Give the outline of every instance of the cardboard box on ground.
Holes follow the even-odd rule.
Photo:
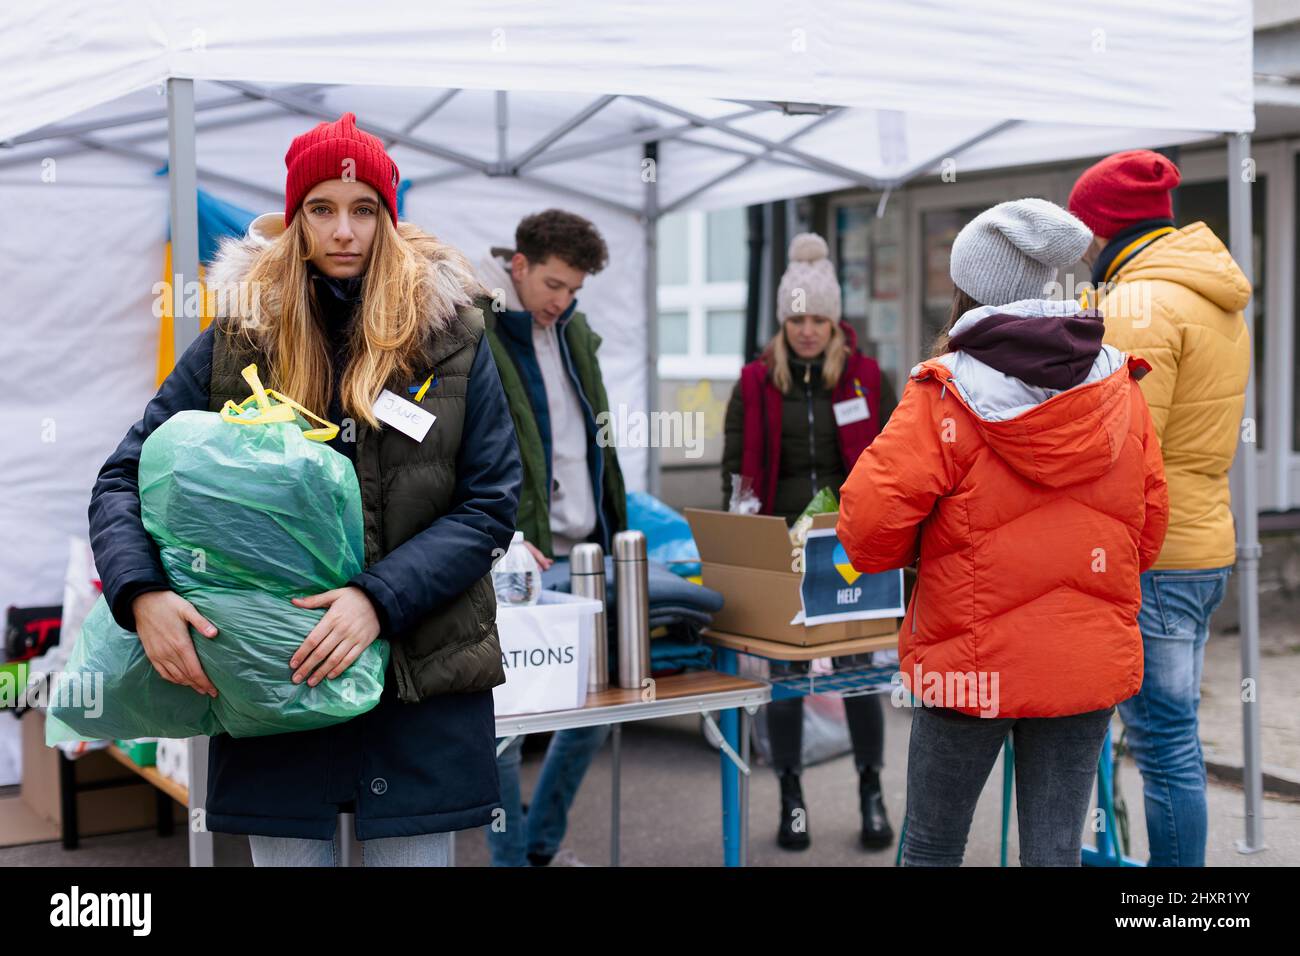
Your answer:
[[[45,714],[32,709],[21,718],[23,745],[23,768],[19,795],[0,801],[0,845],[12,845],[58,839],[62,822],[58,750],[45,746]],[[82,837],[151,828],[156,824],[156,800],[154,787],[116,761],[104,750],[88,752],[74,762],[78,783],[119,778],[137,780],[139,785],[82,792],[77,798],[79,832]],[[175,803],[173,819],[183,831],[186,822],[186,808]],[[75,863],[75,850],[67,862]]]
[[[800,589],[803,575],[797,562],[797,549],[791,544],[785,520],[775,516],[734,514],[720,511],[688,508],[685,513],[700,553],[703,584],[723,594],[725,606],[713,616],[713,629],[805,647],[896,633],[900,624],[897,617],[845,621],[808,626],[790,623],[802,609]],[[816,515],[813,529],[834,529],[839,513]]]

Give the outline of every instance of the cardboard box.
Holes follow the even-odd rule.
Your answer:
[[[897,617],[839,622],[809,626],[789,623],[801,610],[800,588],[802,576],[796,569],[795,548],[791,545],[785,520],[776,516],[742,515],[719,511],[687,508],[685,513],[701,556],[703,584],[723,594],[725,606],[713,616],[713,627],[722,631],[800,646],[810,646],[896,633],[899,625]],[[834,528],[837,513],[815,517],[813,528]]]
[[[156,824],[156,790],[146,780],[120,764],[105,751],[92,751],[75,760],[78,782],[88,782],[115,779],[130,779],[139,785],[81,792],[77,797],[79,832],[82,837],[150,828]],[[38,839],[56,838],[62,821],[58,756],[56,749],[45,747],[45,713],[33,708],[21,718],[23,745],[23,771],[19,796],[13,799],[21,804],[31,818],[30,831]],[[179,804],[173,804],[173,821],[183,828],[187,822],[187,809]],[[35,842],[18,834],[4,841],[8,843]],[[38,827],[54,833],[55,837],[35,832]]]

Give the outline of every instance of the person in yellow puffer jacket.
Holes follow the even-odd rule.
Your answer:
[[[1140,693],[1119,706],[1133,754],[1143,774],[1151,865],[1203,866],[1207,827],[1204,762],[1199,739],[1197,714],[1203,657],[1211,616],[1222,600],[1236,552],[1228,475],[1238,445],[1252,347],[1242,311],[1250,300],[1252,286],[1221,241],[1203,221],[1175,228],[1170,191],[1180,183],[1180,172],[1169,158],[1148,150],[1131,150],[1107,157],[1084,172],[1072,190],[1068,208],[1096,234],[1086,257],[1105,323],[1105,342],[1148,361],[1153,370],[1139,383],[1151,410],[1164,461],[1170,508],[1168,532],[1154,567],[1142,575],[1143,606],[1139,618],[1144,643],[1145,673]]]

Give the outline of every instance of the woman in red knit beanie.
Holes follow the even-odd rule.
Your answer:
[[[323,680],[347,682],[350,664],[376,639],[388,639],[391,652],[380,703],[359,717],[323,729],[236,739],[221,733],[210,740],[204,822],[207,830],[248,835],[254,865],[337,866],[339,813],[351,812],[365,865],[448,865],[452,831],[488,824],[499,804],[492,688],[503,682],[490,563],[511,542],[521,475],[510,415],[473,298],[482,291],[462,253],[397,217],[398,169],[379,139],[358,129],[352,112],[296,137],[287,151],[286,210],[257,218],[244,239],[225,241],[208,271],[209,289],[253,289],[252,295],[218,296],[217,318],[188,349],[99,474],[90,505],[91,543],[115,620],[138,636],[149,659],[165,679],[211,696],[219,694],[200,664],[193,642],[224,639],[207,619],[172,589],[140,518],[137,470],[141,445],[153,429],[181,410],[214,411],[248,393],[239,371],[254,362],[266,383],[343,426],[328,445],[351,462],[358,478],[364,531],[364,569],[332,591],[291,597],[297,607],[320,611],[318,621],[283,667],[303,692]]]

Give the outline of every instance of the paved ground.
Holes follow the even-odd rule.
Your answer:
[[[1268,785],[1295,796],[1300,796],[1300,627],[1291,619],[1269,614],[1261,627],[1259,696],[1261,752]],[[1203,674],[1200,715],[1202,744],[1210,772],[1238,780],[1242,761],[1242,727],[1240,635],[1216,630],[1207,645]],[[1291,612],[1300,617],[1300,603]]]
[[[718,756],[700,734],[697,718],[675,718],[626,727],[624,734],[622,854],[624,865],[715,865],[721,862]],[[758,866],[893,866],[894,852],[866,853],[857,849],[856,779],[849,756],[807,769],[805,779],[812,847],[801,854],[782,851],[774,842],[778,805],[776,778],[768,768],[756,767],[752,786],[751,861]],[[1209,790],[1210,814],[1209,864],[1213,866],[1259,866],[1300,865],[1300,802],[1266,799],[1263,824],[1268,850],[1256,855],[1240,855],[1234,845],[1243,834],[1241,789],[1212,780]],[[106,866],[126,865],[185,865],[184,835],[162,840],[148,831],[85,840],[78,851],[66,852],[56,843],[0,850],[0,866],[45,865]],[[608,746],[596,760],[575,805],[568,844],[584,862],[601,865],[609,859],[610,764]],[[996,866],[999,860],[1000,767],[995,769],[977,810],[967,854],[968,865]],[[896,827],[901,820],[904,802],[904,772],[910,712],[887,707],[887,766],[883,776],[888,807]],[[1121,763],[1118,784],[1133,817],[1133,856],[1144,860],[1146,848],[1139,773],[1129,761]],[[482,832],[461,833],[457,845],[458,865],[486,865],[488,857]],[[246,840],[218,835],[217,862],[227,865],[247,865]],[[530,792],[540,767],[540,753],[526,753],[524,768],[525,792]],[[1012,825],[1010,863],[1016,864],[1015,829]]]

